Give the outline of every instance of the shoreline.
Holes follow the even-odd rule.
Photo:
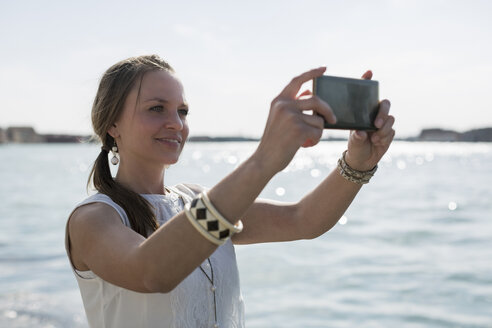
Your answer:
[[[0,128],[0,144],[11,143],[94,143],[98,141],[90,135],[47,134],[39,134],[31,127],[26,126],[22,127],[10,127],[6,129]],[[414,136],[403,138],[396,137],[394,141],[425,142],[492,142],[492,127],[469,130],[461,133],[451,130],[446,130],[438,128],[427,129],[423,129],[418,136]],[[202,135],[188,137],[188,142],[259,142],[261,138],[237,136],[225,136],[217,137]],[[345,141],[349,138],[339,137],[325,137],[319,141]]]

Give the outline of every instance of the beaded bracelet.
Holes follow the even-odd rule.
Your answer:
[[[340,174],[347,180],[357,184],[367,184],[375,173],[377,171],[378,165],[376,165],[373,169],[366,171],[359,171],[352,168],[346,163],[345,159],[345,155],[347,151],[346,149],[342,155],[342,157],[338,160],[338,164],[337,166]]]
[[[212,204],[205,193],[200,193],[192,202],[185,205],[185,214],[194,227],[206,238],[213,243],[217,245],[223,245],[233,234],[241,231],[243,227],[240,219],[237,224],[233,225],[222,216]]]

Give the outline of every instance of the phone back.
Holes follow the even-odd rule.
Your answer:
[[[374,121],[378,111],[379,103],[379,85],[378,81],[329,76],[321,76],[313,80],[313,93],[328,103],[334,112],[337,119],[337,124],[329,124],[325,121],[325,128],[332,129],[371,130],[378,130],[374,125]]]

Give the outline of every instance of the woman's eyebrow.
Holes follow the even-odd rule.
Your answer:
[[[166,100],[158,97],[153,97],[155,98],[148,99],[143,102],[148,102],[155,101],[163,103],[167,103],[170,102]]]
[[[151,98],[144,101],[144,103],[148,102],[152,102],[156,101],[157,102],[166,104],[170,102],[169,101],[165,99],[158,97],[153,97],[155,98]],[[180,107],[184,107],[188,108],[188,103],[185,102],[181,104]]]

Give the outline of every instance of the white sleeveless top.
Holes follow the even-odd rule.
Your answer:
[[[168,293],[138,293],[112,284],[102,279],[91,271],[80,271],[73,268],[80,290],[85,310],[90,327],[120,328],[165,327],[185,328],[214,327],[214,300],[210,282],[201,270],[197,268],[172,291]],[[210,258],[213,268],[216,290],[217,320],[220,328],[233,327],[244,327],[244,308],[234,247],[229,239],[213,253]],[[141,195],[154,206],[159,225],[163,224],[178,213],[184,208],[184,201],[189,202],[196,194],[185,186],[181,184],[169,189],[173,192],[164,195]],[[119,214],[123,223],[130,228],[127,215],[121,207],[115,203],[107,195],[96,193],[78,204],[75,208],[88,203],[99,202],[105,203],[113,207]],[[210,266],[206,260],[200,266],[211,276]]]

